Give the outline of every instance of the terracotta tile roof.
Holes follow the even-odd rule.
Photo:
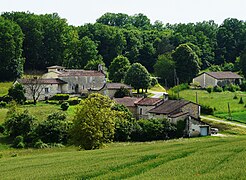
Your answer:
[[[153,106],[161,102],[162,100],[163,102],[163,99],[155,98],[144,98],[142,99],[136,103],[136,105],[140,105],[149,106],[147,105],[152,106]]]
[[[207,74],[215,78],[216,79],[242,79],[242,77],[237,74],[230,71],[225,71],[227,72],[204,72]]]
[[[155,108],[152,109],[148,112],[152,113],[165,114],[169,114],[187,104],[191,102],[183,100],[182,100],[168,100],[164,102],[160,105]]]
[[[71,69],[66,69],[62,71],[59,71],[62,73],[58,76],[60,77],[75,76],[105,76],[102,72],[93,70],[87,70]]]
[[[119,88],[123,87],[127,89],[132,89],[132,87],[128,85],[121,83],[107,83],[107,88],[110,89],[121,89]]]
[[[56,78],[51,78],[49,79],[35,79],[37,80],[33,79],[18,79],[17,81],[22,84],[39,84],[37,83],[44,84],[66,84],[68,83],[60,79]]]
[[[127,107],[132,107],[137,106],[135,104],[140,100],[143,98],[131,97],[124,97],[122,98],[114,98],[114,100],[116,103],[125,105]]]

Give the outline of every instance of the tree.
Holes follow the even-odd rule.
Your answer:
[[[106,143],[110,142],[113,140],[115,128],[115,113],[111,109],[114,102],[107,97],[99,94],[92,94],[86,99],[81,101],[77,109],[73,122],[72,133],[71,133],[74,144],[79,146],[79,147],[87,150],[100,148]]]
[[[101,65],[102,65],[103,69],[105,69],[105,63],[101,60],[103,59],[98,59],[96,60],[92,60],[88,61],[85,67],[83,68],[86,70],[98,70],[98,66]]]
[[[245,78],[246,76],[246,49],[241,53],[240,58],[240,68]]]
[[[122,82],[124,79],[125,75],[127,71],[130,67],[130,63],[128,59],[125,57],[121,55],[122,56],[117,56],[111,63],[109,67],[109,79],[113,81],[114,82]]]
[[[121,88],[117,90],[114,95],[115,98],[122,98],[126,96],[130,96],[130,94],[129,90],[123,87],[119,87]]]
[[[17,83],[12,86],[11,87],[8,91],[8,95],[19,104],[20,104],[24,103],[26,99],[25,96],[25,90],[23,86],[21,84]]]
[[[159,56],[157,61],[155,65],[154,66],[154,71],[156,76],[160,78],[160,82],[164,84],[165,84],[166,87],[169,87],[174,86],[174,75],[175,63],[172,58],[171,53],[167,53]]]
[[[199,62],[199,59],[195,52],[186,44],[180,44],[173,53],[172,56],[175,62],[175,67],[177,75],[177,78],[179,78],[179,82],[182,83],[186,83],[191,82],[192,78],[193,78],[196,76],[200,69],[198,62]]]
[[[23,34],[20,27],[15,23],[9,20],[0,17],[0,69],[0,81],[7,81],[14,80],[18,78],[22,75],[23,71],[23,68],[24,60],[22,57],[22,52]]]
[[[135,63],[131,65],[131,66],[128,70],[125,77],[125,83],[130,85],[136,89],[139,94],[139,89],[146,89],[146,92],[150,84],[151,78],[150,80],[150,75],[145,67],[143,66],[139,63]]]
[[[20,80],[22,84],[24,84],[26,92],[32,97],[34,105],[36,105],[36,103],[39,98],[45,87],[43,83],[43,79],[40,78],[42,77],[29,77],[25,79],[22,79]]]

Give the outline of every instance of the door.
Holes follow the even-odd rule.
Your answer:
[[[206,127],[200,127],[200,135],[203,136],[207,136],[208,134],[208,128]]]

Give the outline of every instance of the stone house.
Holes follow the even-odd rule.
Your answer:
[[[124,88],[128,90],[130,93],[131,95],[132,93],[132,89],[134,89],[130,86],[122,83],[106,83],[106,94],[111,98],[113,98],[117,90],[121,89],[119,88]]]
[[[237,74],[229,71],[225,72],[205,72],[199,75],[193,79],[193,83],[199,83],[199,84],[202,88],[206,88],[209,86],[215,87],[216,86],[220,86],[222,87],[229,84],[237,84],[237,85],[241,84],[241,82],[243,78]]]

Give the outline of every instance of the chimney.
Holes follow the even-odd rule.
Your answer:
[[[168,93],[164,92],[163,94],[163,98],[164,102],[168,100]]]

